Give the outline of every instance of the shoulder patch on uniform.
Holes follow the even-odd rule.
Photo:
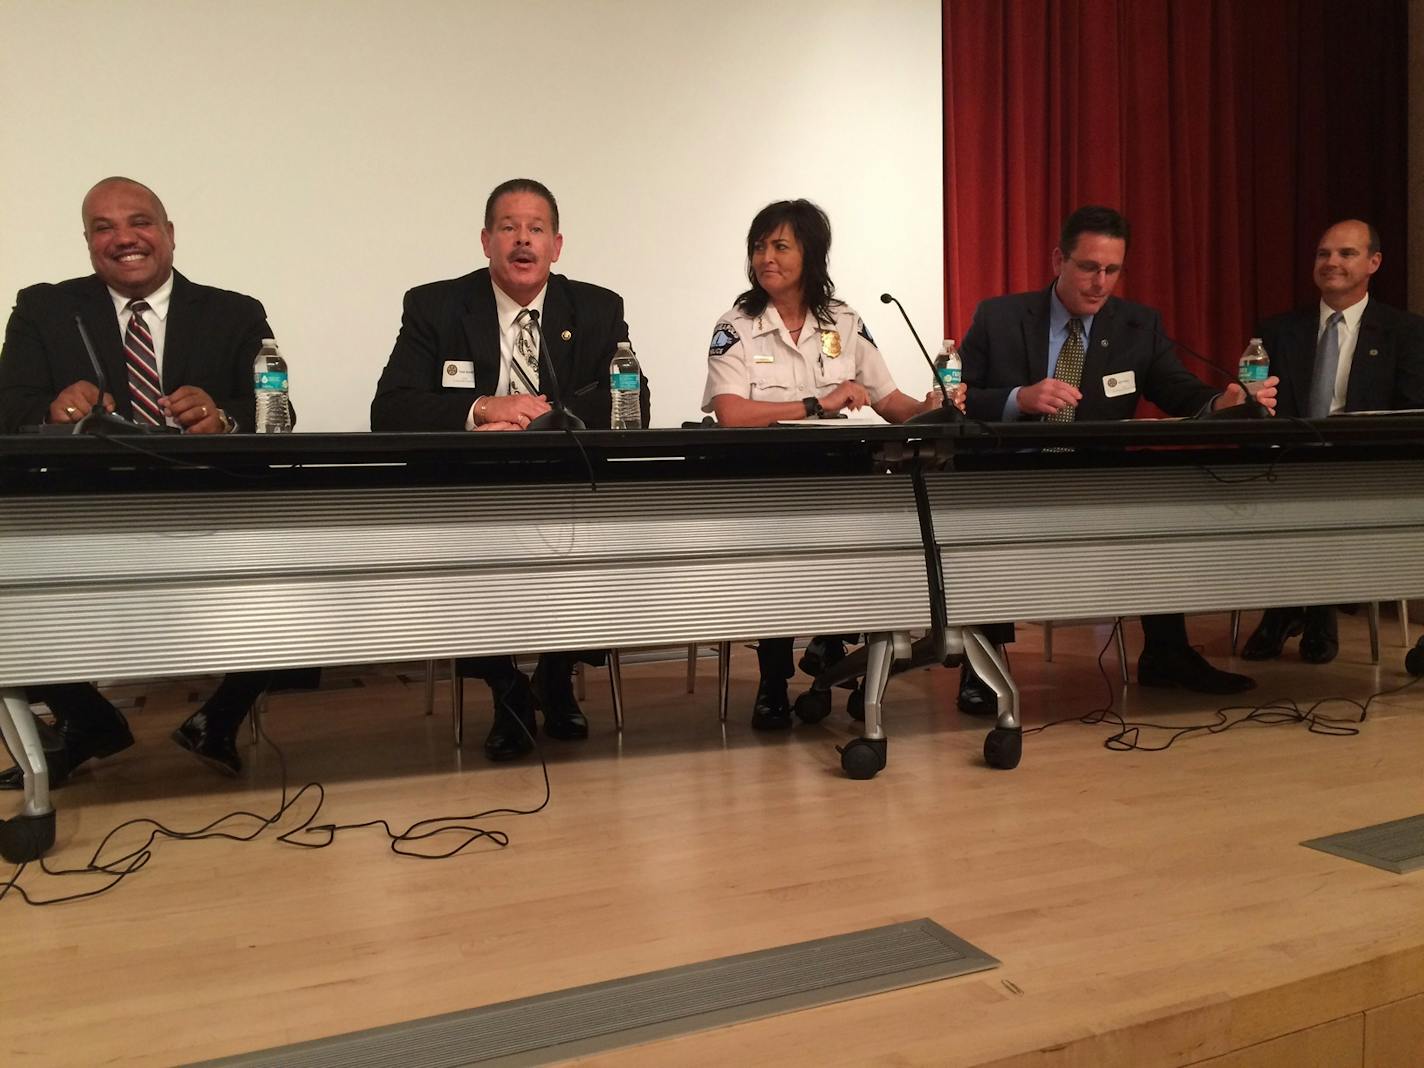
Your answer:
[[[714,332],[709,347],[709,357],[718,357],[723,355],[732,347],[739,342],[740,338],[733,326],[728,321],[719,321],[714,328]]]
[[[862,319],[858,333],[862,337],[873,346],[876,344],[870,332],[866,323]]]

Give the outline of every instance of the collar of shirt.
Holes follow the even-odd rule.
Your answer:
[[[1353,305],[1343,310],[1341,326],[1352,334],[1358,331],[1359,324],[1369,300],[1369,296],[1367,292],[1364,297]],[[1317,340],[1323,333],[1329,318],[1336,310],[1331,308],[1322,300],[1319,306],[1319,314],[1317,328]]]
[[[161,287],[143,298],[130,298],[118,292],[111,287],[106,287],[111,297],[122,328],[127,328],[127,306],[131,299],[143,299],[148,303],[152,312],[161,322],[165,322],[170,303],[173,287],[173,275],[172,271]]]
[[[499,286],[491,281],[494,293],[498,320],[502,336],[511,338],[515,330],[515,322],[521,310],[528,308],[538,312],[542,323],[544,302],[547,292],[547,283],[528,305],[522,305],[501,290]]]
[[[1054,377],[1058,356],[1068,336],[1068,324],[1072,316],[1057,296],[1056,284],[1050,288],[1050,310],[1048,340],[1048,360],[1047,377]],[[1075,316],[1081,320],[1085,352],[1095,316],[1090,315],[1084,316]]]

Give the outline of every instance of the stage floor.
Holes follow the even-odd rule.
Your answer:
[[[887,695],[888,769],[869,783],[844,779],[833,746],[852,735],[841,690],[825,723],[765,737],[746,724],[755,687],[755,654],[735,646],[731,722],[717,723],[714,660],[703,658],[696,694],[685,694],[683,661],[624,665],[626,731],[615,734],[603,671],[591,671],[585,707],[594,729],[586,743],[545,742],[553,797],[541,813],[479,820],[511,838],[442,862],[396,858],[376,831],[345,831],[328,850],[302,850],[274,841],[159,842],[148,866],[102,898],[40,910],[0,901],[6,960],[0,979],[1,1050],[6,1065],[169,1065],[270,1047],[926,916],[1003,961],[992,971],[588,1058],[586,1064],[1188,1065],[1424,1063],[1424,872],[1399,876],[1300,846],[1302,840],[1424,812],[1424,684],[1376,703],[1356,737],[1328,737],[1296,724],[1187,735],[1163,752],[1105,750],[1109,727],[1064,723],[1027,738],[1017,771],[989,771],[980,756],[986,724],[953,710],[957,672],[934,668],[895,678]],[[481,683],[467,684],[465,752],[452,750],[445,683],[427,719],[419,665],[329,671],[321,692],[273,696],[264,724],[285,753],[293,785],[319,780],[328,792],[320,823],[416,819],[539,805],[544,785],[537,759],[495,767],[480,755],[489,704]],[[138,743],[56,793],[60,814],[52,867],[83,863],[109,828],[137,816],[192,830],[233,809],[274,810],[280,769],[272,750],[242,749],[249,766],[239,781],[219,778],[166,740],[211,679],[122,686]],[[1043,664],[1041,629],[1026,624],[1012,653],[1027,727],[1097,708],[1108,693],[1095,661],[1107,626],[1058,628],[1054,664]],[[1333,664],[1234,665],[1258,676],[1254,700],[1364,696],[1405,683],[1397,624],[1384,622],[1381,666],[1370,665],[1363,618],[1342,617],[1342,656]],[[1112,688],[1122,714],[1176,727],[1206,722],[1221,701],[1130,686]],[[1229,667],[1227,618],[1194,617],[1190,631],[1214,662]],[[49,878],[31,867],[20,884],[40,898],[96,888],[102,877]],[[133,828],[115,840],[115,854],[143,840]],[[1142,636],[1131,621],[1127,644],[1134,657]],[[1338,703],[1322,714],[1357,716]]]

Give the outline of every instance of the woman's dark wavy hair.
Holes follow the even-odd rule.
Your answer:
[[[774,202],[761,209],[753,219],[747,235],[747,275],[752,287],[738,297],[735,304],[744,313],[754,316],[763,314],[771,298],[757,280],[751,263],[755,245],[786,224],[801,245],[803,254],[802,295],[804,303],[818,322],[833,321],[834,285],[828,273],[828,258],[832,231],[826,213],[815,204],[805,199]]]

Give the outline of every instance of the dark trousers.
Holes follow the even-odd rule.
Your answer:
[[[91,683],[68,683],[30,687],[27,692],[29,700],[46,704],[54,714],[59,727],[68,733],[91,734],[103,733],[120,727],[121,719],[117,710]],[[257,698],[268,686],[271,674],[268,670],[232,672],[223,677],[216,690],[200,710],[207,716],[209,729],[222,733],[235,733]]]
[[[757,649],[760,675],[763,680],[773,681],[780,680],[789,680],[795,673],[793,654],[794,637],[759,638]],[[824,643],[856,643],[860,638],[860,634],[819,635],[812,640]]]
[[[456,658],[457,671],[461,677],[478,678],[492,684],[508,680],[519,672],[513,657],[507,654]],[[602,666],[606,659],[606,650],[583,650],[547,652],[540,654],[536,672],[550,676],[566,678],[571,675],[574,665],[581,662],[593,666]]]

